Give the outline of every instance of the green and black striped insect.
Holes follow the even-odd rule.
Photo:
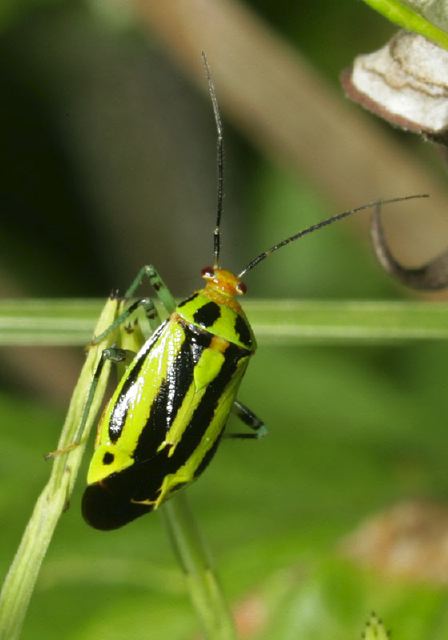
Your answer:
[[[161,324],[155,305],[149,298],[135,302],[113,323],[110,330],[125,322],[138,306],[143,306],[154,331],[128,366],[100,419],[95,450],[90,465],[82,505],[83,516],[88,523],[97,529],[114,529],[158,508],[173,492],[195,480],[204,470],[214,455],[224,432],[230,413],[234,413],[252,429],[252,433],[234,434],[230,437],[257,438],[267,432],[262,421],[248,408],[237,400],[237,393],[250,359],[256,350],[256,339],[237,298],[247,292],[242,277],[273,252],[306,235],[375,204],[371,203],[336,215],[292,235],[255,257],[237,275],[220,267],[220,231],[223,200],[223,144],[221,119],[214,89],[207,63],[204,59],[217,130],[217,162],[218,184],[213,266],[202,269],[205,286],[177,305],[156,270],[151,266],[143,267],[126,294],[126,298],[132,298],[143,277],[147,277],[169,317]],[[124,360],[126,354],[118,349],[109,349],[104,356],[116,361]],[[103,335],[96,337],[95,342],[101,342]]]

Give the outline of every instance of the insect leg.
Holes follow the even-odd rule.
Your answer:
[[[157,296],[161,303],[168,313],[172,313],[176,307],[176,303],[174,298],[166,285],[155,268],[151,265],[146,265],[141,268],[128,289],[125,294],[124,299],[128,299],[133,297],[136,290],[140,285],[145,277],[147,277]],[[90,344],[97,344],[124,323],[139,307],[143,308],[150,325],[153,330],[161,323],[161,319],[157,310],[151,298],[144,298],[135,301],[117,317],[115,321],[101,334],[93,338]]]
[[[133,296],[136,290],[140,285],[145,277],[147,277],[158,298],[168,313],[172,313],[176,307],[176,301],[154,266],[150,265],[146,265],[141,268],[136,277],[130,286],[125,295],[126,298],[134,297]]]
[[[263,421],[259,418],[245,405],[236,399],[232,408],[232,410],[243,423],[250,427],[253,431],[253,433],[226,433],[224,437],[228,438],[249,439],[258,439],[268,434],[268,430]]]
[[[133,352],[115,347],[110,347],[102,351],[100,359],[93,375],[86,401],[83,410],[82,417],[74,435],[73,442],[66,447],[50,452],[45,455],[45,459],[50,459],[69,452],[81,444],[83,431],[89,415],[103,367],[106,361],[110,361],[117,364],[122,363],[134,356]]]
[[[157,310],[153,302],[150,298],[144,298],[135,301],[117,317],[113,323],[103,332],[95,337],[90,341],[89,346],[98,344],[119,327],[125,323],[128,319],[138,308],[142,307],[152,329],[155,329],[161,322],[161,320]]]

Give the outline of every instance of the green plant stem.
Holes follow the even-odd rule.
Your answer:
[[[442,47],[448,50],[448,34],[444,31],[427,20],[426,18],[398,0],[364,0],[364,2],[383,15],[392,22],[409,31],[415,32],[420,34]]]
[[[207,636],[211,640],[236,640],[236,633],[233,620],[209,556],[190,510],[185,492],[181,492],[172,497],[161,509],[163,513],[174,549],[184,572],[192,600]]]
[[[15,640],[19,637],[30,599],[38,577],[41,565],[47,551],[59,518],[68,504],[81,461],[86,439],[95,418],[105,392],[110,366],[106,365],[103,369],[81,438],[81,444],[66,452],[55,455],[49,480],[38,498],[13,561],[4,582],[0,596],[0,640]],[[106,345],[102,344],[90,349],[73,394],[58,445],[58,450],[63,450],[74,442],[75,435],[82,419],[87,395],[102,350]],[[99,333],[112,323],[116,313],[117,301],[109,300],[105,306],[95,329],[95,333]]]
[[[408,340],[444,340],[448,338],[448,304],[444,302],[413,301],[340,301],[288,300],[253,300],[247,299],[244,306],[260,345],[272,344],[287,345],[310,343],[350,343],[378,342],[385,343]],[[97,300],[6,300],[0,302],[0,345],[8,346],[27,345],[84,345],[90,338],[95,320],[101,308],[101,302]]]

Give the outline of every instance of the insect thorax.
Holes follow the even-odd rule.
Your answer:
[[[203,289],[194,293],[178,305],[176,312],[187,322],[211,333],[231,343],[248,350],[253,353],[257,345],[252,329],[245,315],[238,302],[233,298],[217,298],[215,295],[211,296]]]

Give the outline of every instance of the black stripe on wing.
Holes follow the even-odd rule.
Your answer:
[[[158,327],[149,340],[144,346],[144,352],[142,348],[138,357],[133,361],[132,368],[126,373],[127,377],[111,415],[109,423],[109,437],[112,443],[116,442],[120,436],[127,417],[130,391],[135,383],[148,356],[151,352],[165,328],[169,320],[167,320]]]

